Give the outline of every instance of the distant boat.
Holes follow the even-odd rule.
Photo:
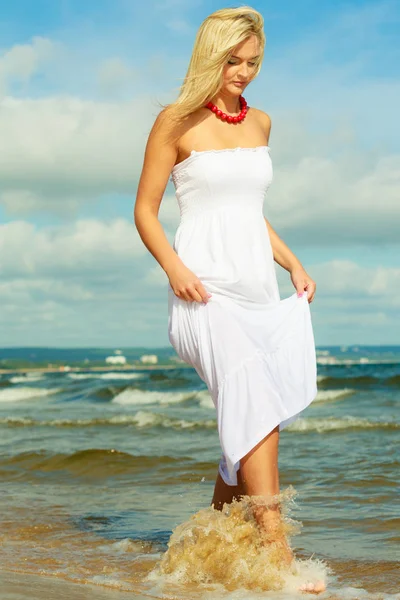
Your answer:
[[[106,357],[105,361],[107,364],[118,365],[125,365],[127,361],[126,357],[120,354],[118,355],[111,355],[107,357]]]
[[[150,355],[142,355],[140,358],[140,362],[145,363],[155,364],[158,363],[158,357],[156,354],[152,354]]]

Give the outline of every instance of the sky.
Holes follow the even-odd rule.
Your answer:
[[[133,211],[147,137],[162,104],[174,101],[187,68],[198,26],[211,12],[223,7],[245,5],[204,0],[17,0],[0,3],[0,347],[23,346],[88,347],[168,346],[167,275],[143,244],[134,225]],[[261,73],[246,89],[246,102],[270,114],[272,125],[269,142],[275,178],[265,198],[264,214],[317,284],[315,300],[310,304],[316,345],[400,344],[400,131],[398,113],[400,102],[400,3],[396,0],[369,2],[350,0],[254,1],[249,4],[263,14],[267,41]],[[180,219],[172,182],[168,182],[158,215],[171,245]],[[275,264],[282,299],[295,291],[288,272]]]

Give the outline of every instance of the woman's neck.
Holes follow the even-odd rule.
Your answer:
[[[217,105],[219,109],[228,114],[240,113],[241,107],[239,100],[239,96],[235,96],[224,94],[220,92],[212,98],[212,102]]]

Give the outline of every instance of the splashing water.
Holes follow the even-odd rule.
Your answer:
[[[244,588],[255,591],[279,590],[294,591],[306,580],[325,580],[330,568],[322,561],[310,559],[306,560],[295,559],[288,563],[282,538],[289,542],[291,537],[300,533],[303,524],[288,517],[297,492],[290,485],[285,491],[272,496],[242,496],[229,504],[225,503],[221,512],[212,506],[200,510],[174,529],[168,543],[168,548],[157,565],[147,576],[147,580],[156,580],[171,584],[214,584],[222,586],[228,591]],[[281,518],[273,533],[260,527],[255,517],[256,512],[280,504]]]

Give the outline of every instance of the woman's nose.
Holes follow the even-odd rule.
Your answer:
[[[246,66],[241,66],[238,72],[238,75],[245,80],[247,80],[248,76],[248,67]]]

